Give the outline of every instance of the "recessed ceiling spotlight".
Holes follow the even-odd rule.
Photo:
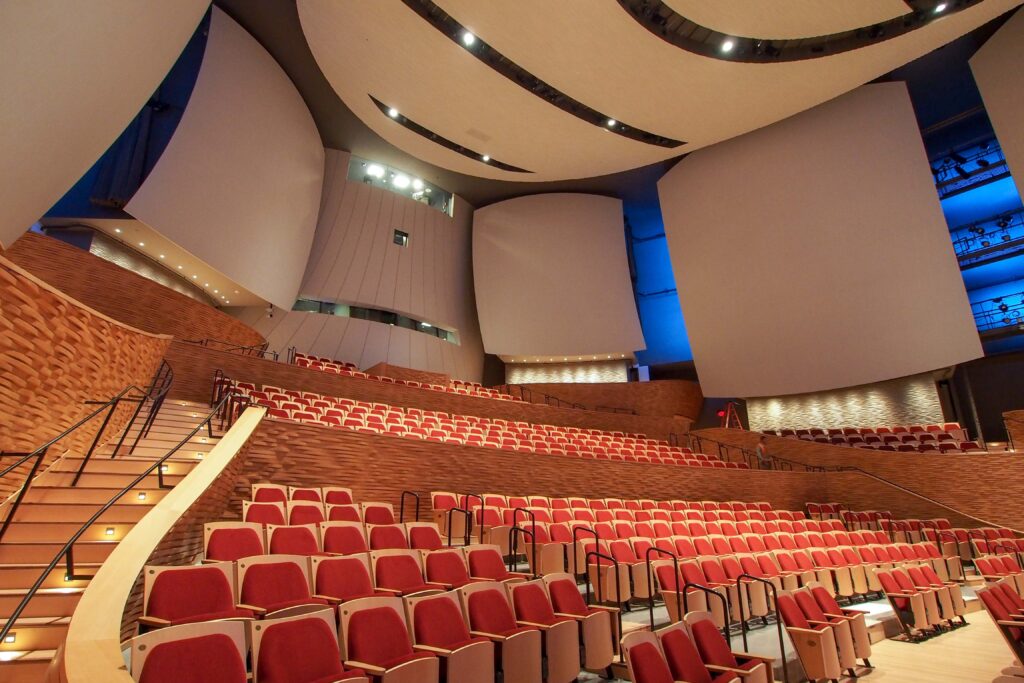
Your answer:
[[[607,118],[606,125],[610,128],[614,127],[617,125],[617,121],[613,118],[609,118],[608,120]]]
[[[934,9],[935,14],[942,13],[947,7],[947,3],[943,2],[944,3],[939,3]]]
[[[164,254],[160,254],[159,257],[161,259],[165,259],[165,255]]]
[[[397,118],[399,114],[398,110],[396,108],[392,107],[388,109],[388,115],[392,118]]]
[[[225,300],[225,303],[230,304],[230,300]]]
[[[412,185],[415,190],[422,190],[424,186],[423,181],[417,178],[412,180]]]
[[[467,47],[472,46],[476,41],[476,37],[473,33],[469,31],[465,31],[462,36],[462,43]]]
[[[367,170],[367,175],[377,178],[382,178],[385,172],[382,166],[378,164],[370,164]]]
[[[486,154],[485,154],[480,158],[485,162],[489,162],[490,160],[490,156]]]
[[[115,233],[119,234],[123,232],[122,231],[121,228],[115,228]]]
[[[407,188],[410,184],[410,179],[403,174],[399,174],[392,179],[392,184],[399,189],[403,189]]]
[[[177,268],[180,270],[184,269],[183,268],[183,265],[179,265]]]
[[[198,275],[193,275],[192,278],[193,279],[195,280],[198,279]]]
[[[720,51],[723,53],[730,53],[735,47],[735,41],[730,38],[726,38],[720,46]]]
[[[219,290],[218,289],[214,289],[213,291],[215,294],[219,293]]]
[[[234,290],[235,295],[236,294],[239,294],[239,290]]]
[[[145,244],[144,242],[140,242],[139,241],[138,246],[143,247],[145,246]]]
[[[209,287],[209,283],[204,283],[204,287]]]

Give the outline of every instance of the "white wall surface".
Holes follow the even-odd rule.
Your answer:
[[[316,126],[299,93],[276,61],[237,23],[214,6],[210,33],[198,79],[184,114],[170,142],[155,167],[125,210],[246,288],[269,301],[290,308],[299,289],[315,230],[323,181],[324,152]]]
[[[0,3],[0,184],[0,246],[10,246],[81,177],[121,133],[160,84],[197,27],[209,4],[207,0],[179,0],[157,3],[98,0],[71,3],[61,0],[13,0]]]
[[[906,88],[902,83],[871,84],[789,119],[687,156],[659,181],[658,188],[679,295],[702,388],[706,396],[775,396],[859,385],[929,371],[979,357],[982,351]]]
[[[645,347],[631,287],[626,253],[621,200],[586,194],[554,193],[525,196],[496,203],[475,211],[473,226],[473,260],[477,305],[485,350],[489,353],[510,356],[553,355],[630,354]]]
[[[1018,190],[1024,193],[1024,72],[1021,52],[1024,47],[1024,12],[1018,10],[977,52],[970,60],[970,65],[984,102],[986,110],[1007,160]]]

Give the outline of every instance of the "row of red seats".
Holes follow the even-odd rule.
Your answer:
[[[336,374],[425,389],[462,395],[500,400],[521,401],[522,399],[496,390],[484,387],[478,383],[453,380],[448,384],[444,385],[373,375],[360,371],[354,364],[304,354],[296,353],[294,363],[300,367],[318,370]]]
[[[528,495],[522,496],[488,493],[479,495],[460,495],[449,492],[435,491],[431,493],[432,507],[436,510],[445,510],[455,507],[468,508],[482,505],[500,507],[539,507],[554,510],[568,509],[577,510],[617,510],[621,509],[637,511],[644,510],[685,511],[693,510],[710,512],[719,511],[725,513],[775,513],[774,519],[803,519],[803,512],[774,511],[770,503],[764,502],[722,501],[696,501],[610,498],[554,497],[539,495]],[[723,517],[735,521],[737,517]]]
[[[819,428],[781,429],[777,431],[773,429],[763,430],[764,434],[786,436],[858,436],[879,435],[922,434],[926,433],[937,434],[945,433],[953,436],[958,440],[965,440],[959,436],[963,431],[963,427],[959,423],[953,422],[952,423],[903,426],[905,425],[868,427]]]

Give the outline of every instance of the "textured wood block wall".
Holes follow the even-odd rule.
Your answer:
[[[423,383],[442,385],[446,385],[451,381],[451,377],[442,373],[430,372],[429,371],[406,368],[386,363],[379,363],[364,370],[369,374]]]
[[[168,360],[175,369],[175,382],[172,388],[172,397],[187,400],[209,400],[213,371],[221,369],[234,379],[316,392],[323,394],[468,415],[550,424],[644,433],[654,438],[668,438],[670,433],[682,434],[688,430],[689,419],[578,410],[529,403],[470,397],[352,377],[346,377],[286,364],[217,350],[174,341],[168,351]]]
[[[573,383],[624,383],[628,381],[628,370],[630,363],[624,360],[617,359],[604,361],[529,363],[507,363],[505,367],[507,384],[537,384],[550,383],[554,384]]]
[[[783,458],[814,465],[857,467],[964,513],[992,523],[1024,531],[1024,457],[1018,454],[985,454],[941,455],[877,452],[768,436],[769,452]],[[759,435],[744,430],[730,429],[705,429],[693,433],[751,449],[755,447]],[[829,489],[839,502],[856,501],[856,490],[838,491]],[[874,505],[887,510],[888,505]],[[708,444],[704,450],[714,450]]]
[[[1024,452],[1024,410],[1015,410],[1002,413],[1008,436],[1012,442],[1014,449],[1019,452]]]
[[[682,380],[657,380],[646,382],[585,383],[529,383],[526,388],[592,407],[602,406],[636,410],[639,415],[671,416],[679,415],[695,421],[699,417],[703,401],[699,383]],[[535,402],[542,402],[543,398],[539,394],[533,398]]]
[[[927,373],[872,384],[821,392],[778,397],[751,398],[746,401],[750,429],[755,431],[786,428],[838,428],[846,426],[863,427],[939,423],[943,422],[943,413],[935,382],[931,375]]]
[[[269,482],[293,485],[331,485],[350,486],[359,500],[392,502],[397,508],[403,489],[419,493],[427,510],[430,491],[441,490],[461,492],[670,499],[768,501],[778,509],[803,509],[805,502],[839,498],[872,508],[888,508],[919,517],[950,517],[954,522],[967,524],[970,520],[954,516],[942,507],[911,496],[898,489],[856,472],[828,473],[727,470],[578,459],[569,457],[537,455],[357,433],[326,427],[264,420],[245,447],[245,465],[235,484],[235,496],[227,516],[240,518],[241,500],[250,499],[251,483]]]
[[[261,335],[239,320],[210,306],[59,240],[26,232],[6,253],[7,258],[39,278],[104,315],[144,331],[170,335],[182,339],[214,338],[241,345],[261,344],[265,341]]]
[[[169,342],[169,338],[140,331],[118,323],[70,298],[0,257],[0,451],[32,451],[95,409],[82,403],[87,400],[106,400],[130,384],[145,388],[158,367]],[[100,424],[98,419],[48,452],[48,463],[66,449],[81,451],[92,439]],[[126,422],[133,406],[125,404],[117,412],[104,434],[115,434]],[[26,474],[22,471],[19,476],[7,476],[0,480],[0,500],[18,487]],[[0,465],[11,463],[9,455]]]

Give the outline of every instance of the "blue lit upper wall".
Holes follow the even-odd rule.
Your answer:
[[[969,222],[983,219],[1007,211],[1021,208],[1021,198],[1012,177],[1007,177],[944,199],[940,202],[950,229],[960,227]]]
[[[631,227],[632,239],[629,245],[635,270],[634,292],[647,349],[636,354],[640,365],[654,365],[693,360],[693,356],[683,317],[666,240],[659,202],[655,200],[624,202],[624,212]]]

